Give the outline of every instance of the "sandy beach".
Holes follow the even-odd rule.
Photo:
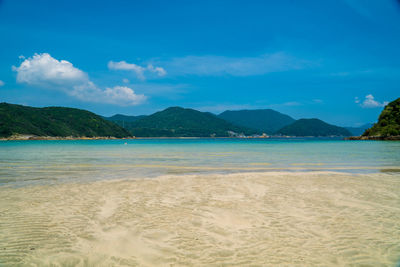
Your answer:
[[[349,174],[329,172],[273,172],[269,173],[256,173],[164,176],[153,179],[131,179],[23,187],[3,187],[0,193],[0,265],[65,266],[278,266],[394,266],[400,258],[400,175],[383,173],[365,174]]]

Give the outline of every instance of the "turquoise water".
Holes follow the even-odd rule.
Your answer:
[[[8,141],[0,142],[0,185],[20,186],[40,183],[44,184],[64,182],[88,181],[110,179],[153,177],[168,174],[224,173],[251,171],[306,171],[329,170],[348,172],[396,172],[400,170],[400,142],[368,141],[348,141],[331,139],[175,139],[144,139],[140,140],[81,140],[49,141]]]

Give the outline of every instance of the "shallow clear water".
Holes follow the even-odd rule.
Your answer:
[[[152,177],[167,174],[220,173],[287,170],[292,171],[332,170],[348,172],[376,172],[382,171],[395,172],[400,170],[400,142],[368,141],[347,141],[335,139],[317,139],[157,139],[123,140],[13,141],[0,142],[0,185],[22,186],[32,184],[42,184],[110,179]]]
[[[400,142],[348,141],[329,139],[269,139],[265,140],[217,139],[148,139],[140,140],[30,141],[0,141],[0,266],[249,266],[394,266],[400,257]]]

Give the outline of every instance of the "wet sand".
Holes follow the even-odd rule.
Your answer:
[[[4,186],[0,188],[0,266],[27,265],[54,266],[258,266],[394,266],[400,259],[400,173],[349,174],[329,172],[271,172],[267,173],[247,173],[216,175],[174,175],[148,179],[134,179],[12,188]]]

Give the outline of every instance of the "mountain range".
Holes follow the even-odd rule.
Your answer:
[[[136,116],[128,116],[119,114],[109,117],[102,117],[91,112],[78,109],[58,107],[37,108],[12,104],[0,103],[0,137],[8,137],[14,135],[57,136],[64,137],[68,136],[85,137],[102,137],[111,136],[120,138],[132,136],[139,137],[229,137],[267,134],[272,135],[299,136],[351,136],[351,132],[344,128],[329,124],[318,119],[305,119],[295,120],[289,116],[270,109],[226,111],[218,115],[207,112],[202,112],[189,108],[171,107],[150,115]]]
[[[132,133],[135,137],[178,137],[176,136],[188,137],[192,136],[203,137],[215,136],[220,137],[242,134],[247,135],[266,133],[272,135],[307,136],[349,136],[353,134],[344,128],[328,124],[318,119],[306,119],[296,120],[285,114],[269,109],[225,111],[217,116],[211,113],[198,111],[179,107],[172,107],[148,116],[131,116],[117,115],[107,118],[123,126]],[[364,129],[354,128],[353,132],[357,131],[361,134]]]
[[[143,117],[135,121],[126,124],[125,128],[131,132],[134,136],[141,137],[211,137],[209,136],[224,137],[229,136],[229,133],[234,133],[253,134],[257,131],[235,125],[222,119],[211,113],[198,111],[193,109],[178,107],[171,107],[161,111],[157,112],[151,115]]]
[[[260,135],[264,133],[272,135],[305,136],[351,136],[351,132],[342,127],[335,126],[316,119],[304,119],[296,120],[285,114],[269,109],[226,111],[218,115],[206,112],[201,112],[196,110],[178,107],[171,107],[148,116],[126,116],[125,119],[120,115],[107,118],[123,126],[137,137],[206,137],[213,136],[220,137],[244,135]],[[122,123],[119,119],[123,119]]]
[[[218,115],[218,117],[237,125],[256,130],[259,132],[270,134],[274,134],[283,127],[292,123],[296,120],[289,116],[273,110],[271,109],[257,109],[255,110],[247,110],[229,111],[225,111]]]

